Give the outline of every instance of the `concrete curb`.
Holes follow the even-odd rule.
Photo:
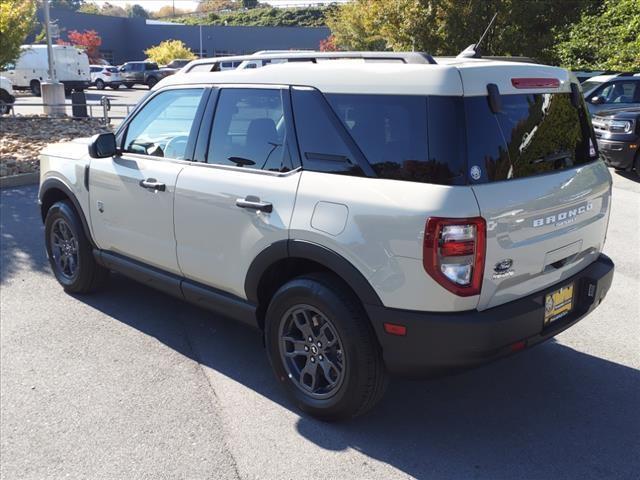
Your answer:
[[[32,172],[4,177],[0,177],[0,189],[18,187],[27,185],[38,184],[40,175],[39,172]]]

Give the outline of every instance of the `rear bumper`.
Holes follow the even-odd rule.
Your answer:
[[[634,159],[638,148],[630,148],[630,145],[637,145],[637,142],[629,142],[611,141],[598,139],[598,145],[600,153],[606,164],[615,168],[626,169],[630,169],[633,165]]]
[[[91,84],[92,83],[88,80],[84,81],[78,80],[62,80],[61,83],[63,83],[65,88],[68,89],[84,89],[88,88]]]
[[[597,307],[607,293],[612,283],[614,264],[607,256],[601,254],[596,261],[574,276],[544,290],[512,302],[482,311],[477,310],[451,313],[406,311],[377,306],[365,305],[381,345],[387,370],[392,374],[414,377],[424,377],[472,367],[514,353],[514,343],[525,342],[518,347],[529,347],[549,339],[576,323]],[[575,306],[570,314],[543,328],[545,295],[570,282],[575,282]],[[407,326],[406,336],[396,336],[385,333],[383,325],[386,321]]]

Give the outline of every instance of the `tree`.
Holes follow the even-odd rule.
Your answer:
[[[197,57],[181,40],[166,40],[157,45],[145,50],[145,53],[149,59],[161,65],[165,65],[176,59],[193,59]]]
[[[242,7],[247,9],[259,7],[259,3],[258,0],[242,0]]]
[[[91,3],[86,3],[81,6],[77,11],[82,13],[99,15],[101,12],[100,8],[95,4]]]
[[[85,4],[85,0],[50,0],[50,7],[54,8],[58,8],[70,10],[77,11]]]
[[[331,52],[338,51],[335,38],[333,34],[325,39],[321,40],[319,46],[319,50],[325,52]]]
[[[103,15],[119,17],[127,17],[127,13],[124,8],[117,5],[111,4],[107,2],[102,5],[100,12]]]
[[[84,51],[89,58],[89,63],[97,63],[97,61],[101,59],[99,48],[102,43],[101,37],[93,30],[85,30],[84,32],[80,32],[73,30],[68,32],[68,43],[61,40],[58,41],[59,44],[70,44]]]
[[[201,12],[217,12],[227,10],[236,10],[242,7],[241,2],[234,0],[201,0],[197,7],[196,11]]]
[[[33,28],[36,8],[35,1],[31,0],[1,0],[0,5],[0,69],[3,69],[6,65],[14,62],[20,56],[20,47],[24,42],[26,37]]]
[[[591,11],[599,6],[603,0],[539,0],[533,1],[511,0],[355,0],[341,6],[330,15],[327,22],[336,38],[338,47],[346,49],[367,49],[420,50],[439,55],[454,55],[479,39],[494,14],[498,14],[496,22],[482,45],[482,51],[488,55],[522,55],[553,63],[555,56],[553,47],[558,33],[580,18],[582,12]]]
[[[603,8],[596,12],[583,14],[580,20],[561,36],[561,40],[554,49],[563,66],[574,69],[620,70],[637,71],[640,65],[640,0],[606,0]]]
[[[141,18],[145,19],[149,18],[149,14],[140,4],[135,4],[131,5],[127,4],[125,9],[129,17],[134,18]]]
[[[153,18],[169,18],[174,16],[174,10],[171,5],[162,6],[158,11],[150,13]],[[191,13],[189,10],[175,8],[175,16],[179,16]]]

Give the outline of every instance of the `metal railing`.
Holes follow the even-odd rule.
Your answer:
[[[42,107],[42,113],[44,113],[44,107],[51,107],[55,109],[64,109],[65,115],[74,118],[99,118],[105,125],[111,123],[112,120],[122,120],[127,117],[136,104],[117,103],[113,103],[106,97],[102,97],[99,102],[73,103],[55,104],[33,103],[15,103],[8,106],[12,117],[16,117],[16,108],[20,110],[27,110]],[[86,115],[82,114],[78,115],[74,111],[74,107],[84,108],[88,111]],[[120,112],[112,112],[112,108],[118,109]],[[68,115],[68,109],[71,109],[71,115]],[[38,115],[36,112],[30,115]],[[30,116],[28,114],[23,116]]]

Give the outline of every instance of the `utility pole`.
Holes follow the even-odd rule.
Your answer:
[[[202,33],[202,24],[200,24],[199,27],[199,35],[200,53],[200,58],[203,58],[203,52]]]
[[[65,94],[64,85],[57,81],[57,75],[53,49],[50,31],[50,23],[49,0],[42,0],[45,25],[45,29],[47,44],[47,51],[49,75],[48,81],[40,83],[40,90],[44,106],[43,110],[46,115],[53,116],[65,116]]]
[[[48,67],[48,71],[50,82],[55,83],[57,79],[53,54],[53,50],[50,32],[50,21],[49,0],[43,0],[45,27],[47,45]]]

